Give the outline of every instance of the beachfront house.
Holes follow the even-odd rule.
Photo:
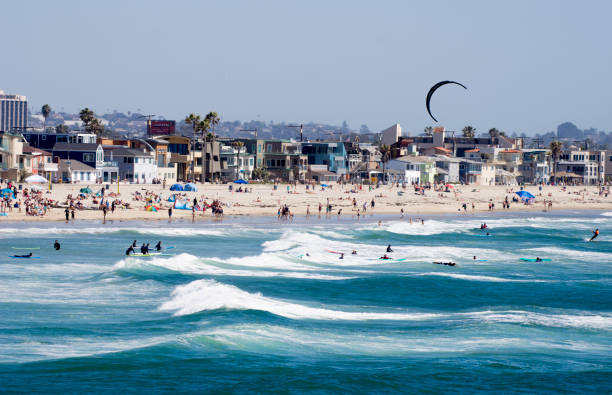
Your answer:
[[[152,182],[154,178],[158,178],[157,171],[157,165],[154,154],[143,149],[139,149],[120,147],[114,147],[106,146],[105,159],[110,162],[117,163],[120,179],[127,182],[143,184]]]
[[[97,136],[92,133],[60,133],[38,132],[33,131],[22,134],[31,147],[49,151],[53,149],[56,143],[87,144],[95,144],[97,141]]]
[[[520,183],[533,183],[531,184],[547,183],[550,181],[551,173],[550,151],[546,149],[524,149],[522,152],[522,162],[519,167],[520,177],[516,180]]]
[[[204,180],[211,182],[217,180],[221,177],[221,169],[220,148],[221,144],[217,141],[207,141],[205,144],[201,138],[196,140],[195,145],[195,149],[192,156],[195,162],[194,166],[195,180],[200,181]]]
[[[23,154],[24,140],[21,134],[8,132],[0,132],[0,177],[4,179],[9,179],[15,181],[19,180],[20,163],[19,160]]]
[[[167,145],[166,151],[170,156],[169,160],[167,159],[163,159],[166,166],[173,164],[175,168],[176,178],[179,181],[186,181],[191,173],[192,156],[191,144],[193,143],[189,137],[178,135],[165,135],[161,136],[156,136],[150,139],[166,143]],[[162,174],[168,169],[162,169]],[[159,163],[159,157],[156,157],[157,162]]]
[[[436,167],[436,182],[452,183],[456,183],[460,182],[459,173],[459,165],[461,161],[459,158],[451,157],[444,155],[434,155],[433,157],[435,161]]]
[[[52,153],[53,157],[58,157],[59,159],[74,160],[81,162],[86,165],[95,168],[97,176],[93,181],[107,182],[116,181],[119,171],[117,162],[105,161],[105,151],[102,145],[97,143],[70,143],[58,142],[53,146]]]
[[[344,143],[339,142],[305,142],[301,144],[301,153],[307,155],[309,165],[321,165],[326,166],[326,170],[339,176],[342,176],[348,173],[347,161],[347,154]]]
[[[556,182],[577,183],[587,185],[595,185],[604,182],[605,172],[606,151],[600,150],[593,150],[587,151],[575,147],[571,147],[560,154],[556,164],[556,172],[552,175],[556,178]]]
[[[23,148],[23,154],[20,159],[20,163],[29,174],[39,175],[48,179],[57,178],[58,164],[53,162],[52,153],[26,145]]]
[[[221,162],[221,174],[223,179],[228,180],[244,179],[249,180],[255,167],[255,155],[248,153],[246,147],[243,146],[238,154],[238,148],[225,144],[221,146],[220,156]]]
[[[73,183],[95,183],[97,179],[97,171],[95,168],[74,159],[59,159],[57,176],[53,180],[54,182]]]
[[[436,174],[436,168],[435,159],[431,157],[419,156],[404,156],[389,161],[386,165],[386,167],[389,171],[389,180],[393,182],[400,182],[420,184],[434,183]]]

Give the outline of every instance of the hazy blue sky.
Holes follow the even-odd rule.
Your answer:
[[[419,134],[431,121],[423,104],[428,88],[438,80],[453,79],[468,85],[468,92],[457,86],[442,87],[432,101],[432,111],[442,125],[455,130],[471,123],[480,133],[494,126],[510,133],[549,131],[567,119],[582,127],[596,127],[612,131],[612,59],[610,17],[612,13],[612,1],[357,1],[96,1],[20,1],[2,1],[0,16],[2,40],[0,56],[0,90],[27,95],[36,110],[45,102],[58,110],[74,111],[87,106],[100,113],[115,109],[166,115],[170,119],[180,119],[190,112],[218,111],[226,121],[255,119],[293,122],[316,121],[339,124],[344,120],[357,129],[364,122],[374,131],[400,121],[404,130]]]

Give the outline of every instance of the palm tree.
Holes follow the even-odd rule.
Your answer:
[[[191,176],[191,181],[195,180],[195,137],[198,126],[201,120],[201,116],[191,113],[185,118],[184,122],[192,125],[192,153]]]
[[[379,151],[381,154],[381,160],[383,164],[383,179],[386,183],[387,176],[386,178],[386,163],[389,161],[391,152],[391,148],[387,145],[382,145],[379,147]]]
[[[93,121],[94,117],[94,112],[88,108],[83,108],[80,112],[79,116],[86,130],[90,129],[89,128],[90,123]]]
[[[56,133],[68,133],[69,131],[69,127],[64,124],[63,123],[58,125],[55,128]]]
[[[42,106],[41,111],[44,118],[44,127],[43,131],[46,132],[47,120],[47,119],[50,114],[52,110],[50,106],[47,104],[46,104]]]
[[[493,143],[495,139],[499,136],[499,130],[495,128],[491,128],[488,133],[489,133],[491,139],[491,143]]]
[[[475,135],[476,128],[475,128],[471,126],[466,126],[462,129],[463,135],[463,137],[469,138],[473,138]]]
[[[556,183],[556,176],[557,162],[560,154],[562,150],[562,142],[558,141],[552,141],[550,144],[550,148],[553,159],[553,172],[554,176],[553,179]]]
[[[212,111],[207,114],[205,118],[209,123],[209,124],[212,129],[212,136],[211,143],[214,143],[215,135],[215,126],[217,126],[218,125],[220,121],[220,117],[219,117],[217,112]],[[213,144],[211,144],[211,150],[213,150]],[[211,158],[212,156],[212,151],[211,153]],[[211,174],[211,178],[212,180],[212,176]]]
[[[202,143],[201,148],[202,164],[201,171],[202,177],[201,182],[205,184],[205,179],[206,167],[208,162],[207,157],[207,135],[210,128],[210,124],[209,120],[205,119],[199,122],[196,126],[196,130],[202,135]]]
[[[430,136],[434,135],[433,134],[433,128],[432,126],[428,126],[424,128],[424,131],[425,135]]]
[[[100,120],[94,117],[91,121],[88,126],[88,131],[93,133],[97,136],[99,137],[104,131],[104,126],[100,121]]]
[[[241,141],[237,141],[233,143],[233,146],[237,149],[236,158],[236,179],[240,178],[239,177],[239,158],[240,152],[244,146],[244,143]]]

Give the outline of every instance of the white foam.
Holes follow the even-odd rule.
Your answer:
[[[612,217],[612,212],[605,212],[601,214],[602,216],[611,217]]]
[[[548,280],[526,279],[513,279],[496,277],[492,276],[476,275],[471,275],[454,273],[436,272],[429,272],[425,273],[420,273],[419,276],[438,276],[454,278],[458,279],[474,281],[491,282],[549,282]]]
[[[142,234],[148,234],[166,236],[197,236],[201,235],[216,236],[228,235],[228,231],[198,228],[171,228],[121,227],[106,226],[102,227],[89,227],[85,228],[73,227],[54,227],[36,228],[32,227],[28,228],[0,228],[0,237],[14,237],[17,235],[35,236],[83,234],[102,234],[117,233],[123,231],[129,231]]]
[[[150,259],[146,258],[126,258],[116,263],[113,267],[114,270],[133,271],[167,270],[185,274],[213,275],[222,276],[261,277],[274,277],[295,278],[325,280],[345,280],[355,277],[343,276],[335,276],[309,272],[281,271],[257,270],[245,270],[222,267],[223,263],[212,260],[204,259],[188,254],[184,253],[170,258],[154,257]]]
[[[172,293],[172,299],[162,304],[159,310],[166,311],[175,311],[175,315],[181,316],[209,310],[225,309],[266,311],[270,313],[292,319],[343,320],[428,320],[439,316],[438,314],[420,313],[388,313],[350,312],[311,307],[264,296],[260,293],[249,293],[234,286],[221,283],[211,280],[197,280],[186,285],[178,286]]]
[[[596,261],[612,262],[612,254],[608,253],[584,250],[577,250],[555,247],[539,247],[535,248],[526,249],[523,251],[530,251],[546,258],[553,257],[559,257],[555,260],[555,264],[563,263],[567,263],[568,260],[574,259],[591,262]]]
[[[487,311],[466,313],[466,315],[488,322],[505,323],[516,323],[528,325],[533,325],[553,327],[569,327],[582,328],[601,329],[612,330],[612,316],[608,314],[604,315],[597,315],[589,313],[581,314],[547,314],[534,312],[520,311],[511,311]]]

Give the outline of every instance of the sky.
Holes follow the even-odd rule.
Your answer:
[[[607,0],[419,1],[316,1],[209,1],[107,0],[103,1],[59,0],[25,0],[3,2],[0,14],[0,89],[10,93],[26,95],[35,111],[47,102],[55,110],[76,112],[87,106],[99,114],[115,110],[161,115],[169,119],[182,119],[189,113],[219,112],[223,120],[343,123],[345,119],[353,129],[366,123],[374,132],[399,122],[404,131],[416,135],[429,125],[458,130],[469,124],[482,133],[493,127],[507,132],[532,134],[554,130],[561,122],[570,121],[582,128],[612,129],[612,55],[609,26],[612,2]],[[430,119],[424,104],[429,87],[441,80],[456,80],[467,86],[468,90],[449,84],[437,90],[430,107],[439,124]]]

